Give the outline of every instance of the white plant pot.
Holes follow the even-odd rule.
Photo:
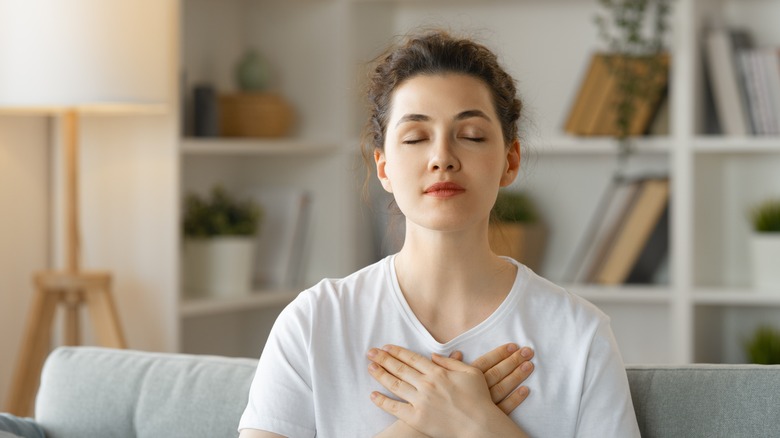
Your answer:
[[[182,270],[185,295],[189,297],[232,297],[246,295],[251,292],[252,272],[254,258],[255,240],[254,236],[226,236],[207,238],[185,238],[183,244]]]
[[[753,270],[753,286],[758,290],[762,292],[780,293],[780,233],[753,233],[751,240],[751,262]]]

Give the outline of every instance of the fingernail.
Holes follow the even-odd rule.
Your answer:
[[[517,350],[518,348],[519,347],[515,344],[509,344],[507,347],[507,351],[509,352],[513,352]]]
[[[377,350],[374,348],[373,348],[368,351],[367,356],[370,358],[374,358],[377,354]]]
[[[368,368],[372,371],[376,371],[378,369],[378,365],[377,364],[372,362],[373,363],[370,363]]]
[[[521,355],[526,359],[531,357],[532,356],[532,352],[531,349],[527,348],[523,348],[521,352]]]
[[[522,371],[527,372],[531,370],[532,366],[533,365],[529,362],[524,362],[522,366]]]
[[[385,352],[390,352],[392,347],[390,345],[386,345],[382,347],[382,350],[387,351]]]

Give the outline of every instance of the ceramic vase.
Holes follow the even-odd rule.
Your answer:
[[[751,237],[751,262],[754,288],[761,292],[770,293],[776,293],[780,294],[780,233],[756,233],[754,232]]]
[[[185,294],[190,298],[209,297],[231,297],[244,296],[250,293],[252,280],[252,271],[254,260],[255,240],[253,236],[223,236],[207,238],[188,238],[184,240],[183,253],[183,278]]]
[[[246,52],[237,65],[235,72],[237,84],[242,91],[249,92],[258,92],[266,90],[269,86],[271,73],[269,64],[264,57],[260,55],[257,51],[251,49]]]

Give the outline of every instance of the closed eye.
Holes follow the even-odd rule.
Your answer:
[[[421,142],[425,140],[426,139],[412,139],[408,140],[405,140],[401,143],[406,144],[416,144]]]
[[[465,139],[473,142],[477,142],[480,143],[485,141],[485,138],[483,137],[462,137]]]

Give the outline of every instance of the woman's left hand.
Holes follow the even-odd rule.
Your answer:
[[[429,436],[524,436],[520,430],[494,403],[482,371],[475,367],[467,365],[458,360],[433,354],[432,360],[399,346],[389,345],[381,349],[370,349],[368,356],[372,362],[369,366],[369,372],[378,382],[403,401],[394,400],[378,392],[373,392],[370,397],[377,406],[413,427]]]

